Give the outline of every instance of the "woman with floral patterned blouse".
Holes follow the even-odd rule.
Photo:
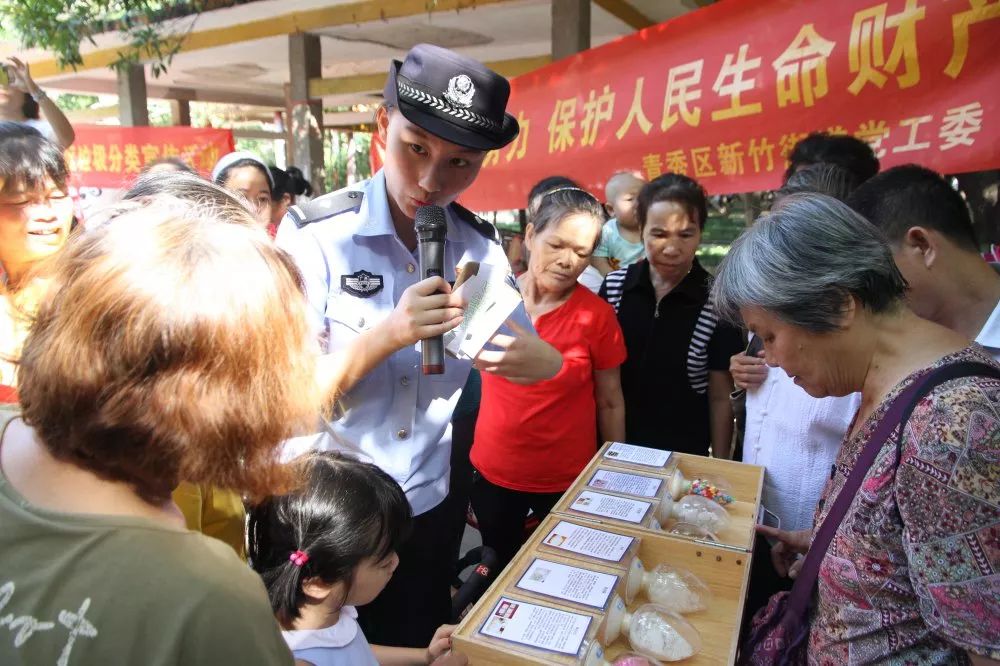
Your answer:
[[[809,664],[988,664],[1000,659],[1000,379],[967,375],[944,382],[919,401],[907,422],[883,443],[822,560],[810,612],[807,657]],[[966,360],[996,366],[992,358],[960,335],[914,315],[902,301],[906,286],[879,231],[843,204],[826,196],[791,195],[742,235],[722,264],[713,291],[719,316],[742,321],[763,340],[767,364],[780,367],[813,397],[842,396],[860,390],[862,405],[844,441],[816,511],[814,530],[793,533],[761,527],[763,533],[778,540],[771,554],[779,573],[795,575],[803,554],[890,403],[902,391],[934,368]]]

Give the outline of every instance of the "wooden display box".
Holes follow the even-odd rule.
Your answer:
[[[603,492],[587,485],[599,468],[668,479],[676,466],[688,480],[707,475],[725,478],[730,484],[730,490],[736,501],[726,507],[730,520],[729,526],[718,534],[718,545],[732,547],[747,552],[752,551],[763,485],[763,468],[759,466],[689,454],[673,453],[667,468],[657,468],[622,463],[603,457],[611,443],[606,443],[579,476],[555,506],[552,511],[605,524],[638,527],[634,524],[610,518],[574,512],[569,508],[580,492],[587,490]],[[639,527],[645,532],[654,531]],[[689,537],[677,536],[682,539]]]
[[[735,661],[750,569],[754,525],[759,506],[764,470],[757,466],[674,453],[672,459],[688,479],[704,474],[726,477],[737,502],[729,506],[732,522],[729,529],[720,535],[720,544],[671,535],[661,531],[564,511],[565,507],[587,483],[599,467],[608,467],[602,457],[607,444],[599,452],[506,568],[461,623],[453,636],[454,649],[467,656],[472,665],[553,664],[579,664],[578,657],[529,650],[484,636],[479,632],[501,597],[518,597],[528,602],[576,613],[587,612],[572,604],[555,598],[527,594],[515,587],[529,564],[536,558],[569,564],[594,571],[613,572],[617,566],[569,554],[561,555],[539,545],[559,522],[564,521],[620,535],[639,538],[638,555],[647,571],[663,563],[685,568],[700,578],[711,590],[713,598],[710,609],[683,617],[699,631],[703,647],[698,654],[680,663],[701,665],[730,664]],[[605,650],[608,661],[631,649],[626,638],[621,637]],[[651,476],[667,476],[672,470],[631,467],[626,471]],[[629,606],[633,610],[649,601],[643,592]],[[604,614],[600,609],[593,609],[594,621],[599,623]]]

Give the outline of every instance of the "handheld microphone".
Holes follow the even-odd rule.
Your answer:
[[[444,250],[447,231],[444,208],[429,205],[417,208],[415,226],[418,242],[419,267],[421,279],[435,276],[444,277]],[[444,345],[442,336],[438,335],[421,341],[421,353],[422,371],[423,375],[444,374]]]

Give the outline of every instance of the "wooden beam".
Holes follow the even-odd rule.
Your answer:
[[[92,123],[110,118],[117,118],[119,113],[119,108],[117,104],[108,106],[93,108],[66,110],[64,113],[71,123]]]
[[[379,91],[384,87],[387,75],[383,72],[375,74],[367,74],[336,78],[318,78],[310,80],[309,89],[309,96],[314,99],[328,96],[358,94]],[[551,56],[550,55],[531,57],[484,63],[489,68],[507,78],[512,78],[526,73],[547,65],[551,62]]]
[[[295,12],[224,27],[193,31],[182,37],[179,53],[278,36],[333,26],[365,23],[439,12],[468,10],[489,5],[505,3],[513,0],[364,0],[355,2]],[[117,61],[126,45],[83,53],[83,65],[76,66],[78,70],[106,67]],[[32,77],[39,80],[65,72],[54,59],[30,62]]]
[[[654,22],[632,6],[625,0],[592,0],[596,5],[628,25],[635,30],[640,30],[654,25]]]
[[[147,84],[147,97],[151,99],[174,99],[192,101],[267,107],[274,108],[284,108],[285,102],[283,97],[256,93],[247,93],[207,89],[199,90],[188,88]],[[92,78],[67,78],[45,83],[45,88],[69,92],[117,95],[117,86],[115,80]]]

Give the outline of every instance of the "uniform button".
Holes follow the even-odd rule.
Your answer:
[[[358,328],[364,328],[365,324],[365,320],[362,316],[358,321]]]
[[[406,268],[407,272],[409,273],[413,273],[416,269],[414,264],[413,263],[409,263]]]
[[[397,433],[397,438],[402,440],[407,438],[409,433],[406,429],[400,429]]]
[[[767,416],[767,412],[766,410],[762,410],[761,412],[761,416]]]
[[[350,191],[349,193],[348,191],[348,197],[352,199],[354,199],[358,197],[358,192],[354,191]]]
[[[410,381],[408,377],[407,376],[403,376],[400,380],[400,384],[405,387],[409,385]]]

